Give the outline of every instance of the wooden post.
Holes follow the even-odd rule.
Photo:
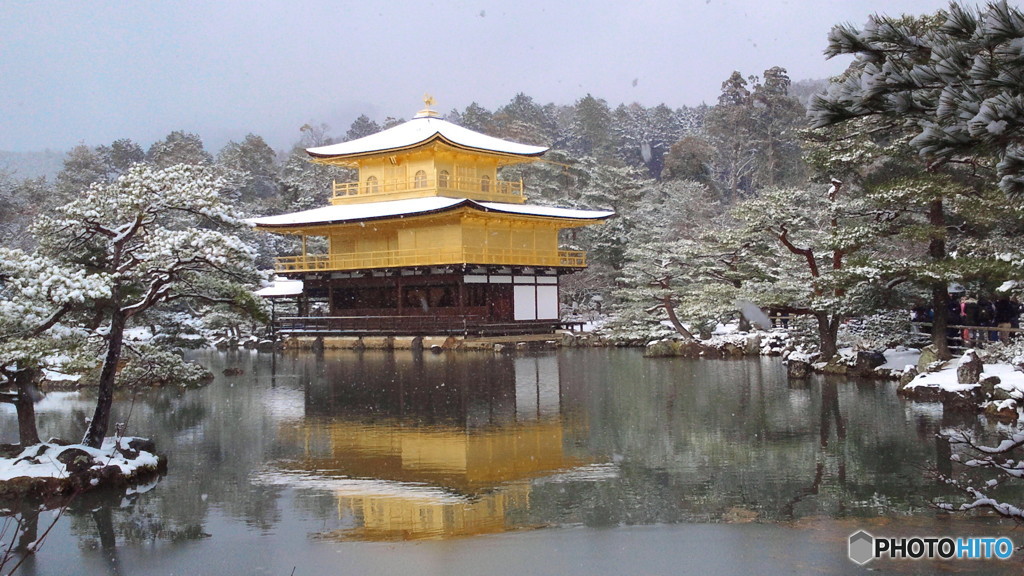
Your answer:
[[[403,277],[400,275],[395,277],[396,303],[396,313],[399,317],[404,315],[404,296],[403,292],[404,284]]]

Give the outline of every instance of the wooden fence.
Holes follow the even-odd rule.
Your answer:
[[[1011,327],[1007,328],[1002,328],[994,326],[976,326],[956,324],[947,325],[947,333],[955,331],[953,335],[947,337],[951,349],[961,350],[971,348],[983,348],[986,344],[1001,341],[1000,336],[1004,333],[1008,334],[1008,339],[1014,339],[1019,338],[1018,334],[1023,333],[1024,329]],[[912,325],[920,327],[923,335],[930,336],[932,322],[911,322]],[[963,335],[965,330],[973,337],[965,339]]]
[[[581,327],[581,323],[550,320],[503,322],[487,321],[480,316],[462,315],[458,316],[328,316],[282,317],[275,320],[274,330],[280,335],[308,335],[397,336],[458,335],[469,336],[550,333],[560,328],[574,330]]]

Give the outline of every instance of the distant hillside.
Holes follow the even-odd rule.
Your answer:
[[[53,181],[57,173],[61,170],[66,153],[62,151],[45,150],[34,152],[18,152],[0,151],[0,171],[8,172],[15,178],[19,179],[45,176],[49,181]]]

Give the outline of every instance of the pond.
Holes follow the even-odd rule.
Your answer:
[[[925,471],[949,471],[949,447],[935,436],[942,427],[965,424],[936,405],[901,401],[893,383],[821,377],[791,384],[779,359],[720,360],[644,359],[636,349],[567,349],[544,353],[330,351],[324,355],[202,352],[195,356],[218,376],[207,388],[191,391],[151,391],[118,398],[116,421],[127,422],[128,434],[150,436],[171,461],[169,475],[130,494],[83,496],[59,517],[50,510],[39,515],[37,533],[54,524],[40,551],[19,568],[20,574],[500,574],[861,573],[871,568],[903,573],[946,571],[1020,572],[1022,552],[1005,561],[923,561],[879,559],[862,568],[848,560],[848,536],[862,529],[878,536],[1006,536],[1024,542],[1008,520],[940,514],[929,505],[934,498],[955,496]],[[53,393],[38,406],[41,437],[79,437],[93,405],[85,395]],[[2,418],[1,441],[15,441],[16,422]]]

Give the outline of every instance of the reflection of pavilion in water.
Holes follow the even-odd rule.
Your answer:
[[[282,441],[295,441],[300,457],[279,464],[285,482],[315,485],[335,492],[339,515],[354,526],[331,533],[329,537],[383,540],[451,537],[503,531],[517,527],[516,517],[526,517],[531,493],[531,480],[584,464],[583,458],[570,454],[575,434],[561,413],[558,364],[554,355],[535,357],[464,354],[452,359],[446,355],[353,352],[320,365],[326,376],[307,389],[305,418],[299,426],[287,425],[282,430]]]

